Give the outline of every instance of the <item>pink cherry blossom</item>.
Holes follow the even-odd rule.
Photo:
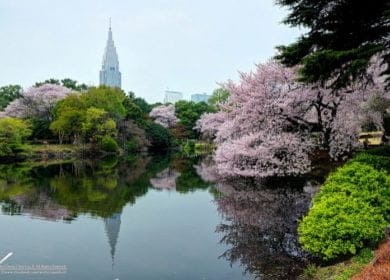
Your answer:
[[[219,173],[223,177],[258,177],[296,175],[308,172],[311,166],[310,156],[317,150],[326,150],[332,158],[339,159],[346,156],[359,146],[358,135],[364,123],[370,122],[380,130],[383,126],[383,120],[384,110],[380,111],[378,104],[389,102],[388,91],[384,90],[383,78],[379,76],[382,67],[381,63],[377,58],[373,58],[372,66],[367,73],[366,78],[346,88],[336,91],[330,90],[327,86],[307,85],[297,82],[296,69],[286,68],[274,61],[257,65],[254,72],[240,74],[241,79],[237,84],[229,80],[224,87],[229,90],[230,96],[227,102],[220,107],[218,112],[203,115],[197,123],[196,128],[213,140],[217,147],[214,155],[214,159]]]
[[[153,120],[154,118],[154,122],[161,125],[166,128],[170,128],[177,124],[178,120],[179,121],[175,114],[175,109],[174,105],[170,104],[171,105],[163,105],[153,108],[149,115]]]
[[[45,84],[38,87],[32,87],[27,90],[21,97],[11,102],[5,109],[3,114],[10,117],[27,118],[41,118],[46,119],[50,121],[52,117],[52,112],[57,102],[65,97],[70,94],[71,90],[62,86],[53,84]]]

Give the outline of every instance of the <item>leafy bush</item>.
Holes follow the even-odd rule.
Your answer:
[[[373,245],[383,238],[386,227],[390,221],[390,176],[386,171],[382,170],[380,162],[386,163],[382,158],[366,154],[361,154],[330,175],[318,194],[314,198],[312,207],[307,215],[300,223],[298,230],[300,241],[305,249],[327,260],[350,254],[356,254],[357,250],[367,245]]]
[[[309,215],[303,218],[299,228],[300,241],[306,249],[313,253],[317,254],[325,259],[331,259],[348,254],[355,254],[358,249],[362,248],[369,243],[380,241],[384,236],[384,230],[387,224],[382,215],[374,208],[367,203],[356,198],[351,198],[341,192],[323,199],[320,203],[316,203],[310,211]]]
[[[31,133],[30,127],[28,123],[20,119],[7,117],[5,118],[0,118],[0,156],[9,156],[14,154],[20,152],[22,148],[23,142]]]
[[[119,148],[118,144],[117,143],[114,139],[109,136],[104,136],[101,141],[100,146],[101,144],[101,149],[107,152],[118,152]]]
[[[325,199],[333,196],[338,193],[342,193],[346,195],[349,200],[355,198],[365,202],[376,209],[388,221],[390,221],[390,175],[383,171],[377,170],[366,164],[352,161],[340,168],[334,173],[329,176],[325,184],[318,195],[314,199],[314,203],[318,203]]]

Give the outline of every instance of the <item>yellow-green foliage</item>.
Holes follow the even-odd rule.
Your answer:
[[[28,123],[20,119],[7,117],[5,118],[0,118],[0,156],[7,156],[12,155],[20,151],[23,143],[23,140],[28,137],[31,133],[30,127]]]
[[[319,193],[315,196],[312,207],[307,215],[301,221],[298,229],[299,239],[305,249],[327,260],[350,254],[355,254],[361,248],[379,242],[384,236],[384,232],[390,221],[390,176],[387,171],[381,168],[381,163],[386,164],[384,157],[376,159],[374,155],[361,155],[348,163],[329,176]]]

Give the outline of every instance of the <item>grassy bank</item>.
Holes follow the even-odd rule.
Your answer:
[[[361,272],[365,266],[372,260],[373,254],[371,250],[367,249],[363,249],[356,255],[350,259],[336,264],[322,267],[312,264],[308,266],[305,270],[303,275],[298,280],[347,280],[356,274]]]
[[[312,264],[307,267],[304,272],[299,278],[299,280],[346,280],[350,279],[355,280],[385,280],[389,279],[390,271],[390,238],[381,243],[379,247],[374,254],[371,250],[366,248],[362,250],[355,256],[348,260],[331,265],[322,267]]]
[[[106,152],[102,150],[93,150],[90,144],[73,145],[71,144],[25,144],[19,148],[19,152],[13,156],[9,155],[9,156],[2,157],[1,161],[4,162],[31,161],[58,160],[67,160],[74,159],[89,158],[109,155],[118,153],[114,152]]]

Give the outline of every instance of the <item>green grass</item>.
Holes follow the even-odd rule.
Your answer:
[[[373,254],[371,250],[366,248],[361,250],[358,254],[351,258],[350,260],[339,263],[332,265],[323,267],[319,267],[313,264],[311,264],[307,267],[302,275],[297,279],[302,280],[348,280],[353,276],[359,273],[364,267],[367,264],[373,259]]]

